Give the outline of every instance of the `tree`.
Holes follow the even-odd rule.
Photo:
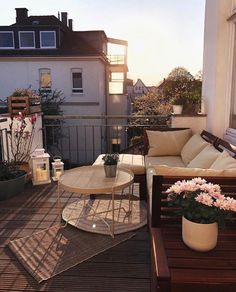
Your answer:
[[[186,69],[183,67],[177,67],[173,69],[169,74],[167,78],[168,80],[177,81],[190,81],[194,80],[194,78],[190,72]]]
[[[41,96],[41,103],[42,107],[43,117],[42,122],[45,129],[45,136],[47,144],[47,149],[48,151],[52,151],[53,147],[58,147],[59,140],[62,136],[62,132],[61,127],[63,121],[58,119],[46,119],[44,116],[47,115],[62,115],[63,113],[60,107],[63,103],[65,98],[63,96],[61,91],[55,90],[48,92],[40,91],[39,89],[39,92]]]
[[[132,116],[138,118],[131,118],[128,124],[132,126],[128,130],[128,138],[132,145],[133,144],[138,141],[139,141],[142,134],[142,127],[134,127],[140,125],[145,125],[149,126],[152,125],[167,126],[169,119],[171,114],[172,108],[170,104],[165,102],[157,93],[153,92],[149,92],[149,93],[140,97],[136,97],[133,102],[133,111]],[[145,118],[141,118],[136,116],[155,116],[157,117]]]
[[[174,104],[181,104],[184,106],[185,112],[192,112],[199,111],[201,102],[201,90],[202,84],[200,71],[196,79],[186,69],[182,67],[178,67],[173,69],[159,87],[159,91],[165,101]]]

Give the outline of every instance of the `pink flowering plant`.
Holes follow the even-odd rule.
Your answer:
[[[30,157],[31,151],[34,135],[35,130],[35,126],[37,119],[37,115],[35,114],[28,117],[27,117],[21,112],[20,111],[18,116],[12,118],[9,127],[8,135],[10,144],[11,154],[12,158],[11,156],[12,163],[18,164],[22,164],[24,162],[28,162]]]
[[[204,224],[217,222],[221,227],[224,226],[224,221],[226,218],[230,218],[234,211],[236,213],[236,200],[230,197],[227,197],[221,194],[221,189],[219,185],[210,183],[207,183],[205,179],[199,178],[195,178],[191,180],[178,181],[167,190],[168,195],[167,199],[170,205],[175,206],[179,206],[180,208],[177,212],[184,217],[189,220],[196,223],[202,223]]]

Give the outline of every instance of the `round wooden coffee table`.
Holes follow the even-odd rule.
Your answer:
[[[121,191],[128,187],[130,188],[128,193],[129,199],[129,203],[132,193],[132,186],[134,179],[134,174],[130,170],[118,167],[116,177],[108,178],[105,176],[104,167],[100,166],[92,165],[94,166],[85,166],[72,169],[67,171],[59,178],[58,183],[58,204],[60,215],[62,215],[61,202],[60,203],[61,191],[62,189],[66,191],[77,193],[87,196],[91,194],[97,195],[98,194],[111,194],[112,198],[112,205],[110,210],[106,210],[105,212],[112,212],[112,226],[110,234],[114,237],[114,214],[115,208],[114,204],[115,194],[117,191]],[[95,210],[93,215],[99,216],[103,212],[97,212],[97,214]],[[126,213],[130,212],[130,202],[129,205],[129,209]],[[110,228],[106,221],[104,223]],[[69,219],[67,222],[69,223]]]

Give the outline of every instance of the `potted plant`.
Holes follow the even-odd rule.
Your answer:
[[[26,178],[27,173],[24,169],[26,163],[27,167],[30,157],[32,145],[35,129],[35,124],[37,119],[37,115],[35,114],[29,117],[26,116],[20,112],[18,116],[13,117],[10,122],[9,127],[7,130],[7,139],[9,147],[9,161],[5,161],[1,162],[0,173],[0,200],[8,198],[20,193],[23,189]]]
[[[0,164],[0,200],[4,200],[22,192],[24,188],[24,185],[26,177],[26,173],[25,171],[20,169],[18,165],[13,162],[1,161]]]
[[[174,97],[172,101],[173,111],[174,114],[182,114],[184,102],[184,97],[179,95],[175,97],[175,99]]]
[[[234,211],[236,213],[236,200],[232,198],[223,196],[221,192],[220,186],[208,183],[203,179],[199,178],[195,178],[191,180],[178,181],[167,190],[168,196],[167,198],[170,205],[179,206],[178,214],[182,215],[182,237],[185,244],[191,248],[198,251],[208,251],[214,248],[217,244],[218,228],[218,224],[220,227],[224,226],[225,219],[230,217]]]
[[[119,155],[118,153],[114,153],[112,154],[105,154],[102,158],[102,159],[104,162],[104,166],[106,177],[115,177],[116,175],[117,166],[119,159]]]

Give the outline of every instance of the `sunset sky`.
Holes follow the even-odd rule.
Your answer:
[[[59,12],[68,12],[68,18],[73,18],[73,26],[74,30],[104,30],[108,37],[124,39],[128,41],[128,62],[129,70],[128,77],[136,81],[138,77],[143,80],[146,85],[157,85],[174,68],[181,65],[187,69],[194,75],[202,68],[204,17],[205,0],[148,0],[144,1],[130,0],[44,0],[37,1],[28,0],[8,0],[6,6],[2,6],[0,13],[0,25],[9,25],[15,22],[15,8],[26,7],[29,15],[53,15],[57,16]]]

